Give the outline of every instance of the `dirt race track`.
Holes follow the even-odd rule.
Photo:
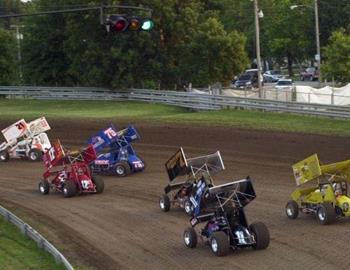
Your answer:
[[[134,147],[146,161],[148,166],[145,172],[132,175],[126,178],[117,178],[113,176],[104,176],[105,184],[105,193],[98,195],[79,196],[65,200],[61,194],[40,195],[37,189],[37,185],[43,172],[43,164],[20,160],[12,160],[7,163],[0,163],[0,203],[13,211],[30,223],[51,240],[73,263],[94,269],[258,269],[342,269],[350,265],[350,220],[343,219],[329,226],[318,225],[315,217],[302,215],[295,221],[288,220],[284,212],[284,206],[295,186],[290,165],[316,152],[323,163],[334,162],[349,158],[350,140],[345,138],[309,135],[250,131],[221,127],[180,126],[143,123],[135,123],[142,138]],[[249,222],[262,221],[268,226],[271,236],[271,242],[268,249],[260,251],[245,249],[230,253],[227,257],[215,257],[207,246],[200,243],[196,249],[188,249],[183,245],[182,234],[185,228],[189,226],[189,219],[183,211],[173,208],[167,213],[161,212],[158,206],[158,199],[167,183],[164,163],[179,146],[183,146],[188,157],[213,153],[217,150],[221,151],[226,170],[215,177],[216,185],[250,175],[254,182],[257,198],[246,209]],[[49,134],[51,140],[59,137],[65,146],[82,146],[88,137],[105,126],[108,122],[94,121],[81,123],[52,121],[48,119],[52,128]],[[1,121],[0,126],[4,127],[12,123]]]

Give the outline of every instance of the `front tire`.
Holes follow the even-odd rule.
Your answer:
[[[39,184],[39,192],[44,195],[47,195],[49,193],[50,189],[50,185],[47,181],[43,180],[41,180],[41,182]]]
[[[164,196],[163,194],[159,200],[159,206],[162,211],[167,212],[170,210],[170,199],[168,195],[164,194]]]
[[[4,150],[6,151],[1,151],[0,154],[0,161],[5,162],[7,162],[8,161],[10,157],[8,151]]]
[[[75,196],[77,192],[77,188],[75,183],[71,181],[65,181],[65,183],[62,190],[64,197],[68,198],[71,197]]]
[[[194,212],[194,208],[192,202],[191,203],[190,199],[186,199],[184,202],[184,209],[186,213],[188,216],[192,216]]]
[[[42,158],[42,154],[41,150],[37,149],[31,149],[28,154],[28,156],[29,160],[34,162],[37,161],[41,160]]]
[[[332,204],[330,203],[323,203],[319,205],[316,215],[318,220],[321,225],[326,225],[330,224],[334,222],[336,218],[336,213],[334,208]]]
[[[287,202],[285,210],[286,212],[287,217],[290,219],[296,219],[298,217],[299,211],[299,207],[297,202],[293,200],[291,200]]]
[[[218,231],[213,233],[210,239],[210,247],[213,253],[217,256],[225,256],[228,254],[230,246],[229,240],[227,234],[222,231]]]
[[[117,176],[122,177],[123,177],[131,173],[131,169],[128,163],[126,162],[120,162],[115,165],[114,171]]]
[[[195,248],[197,244],[197,234],[195,230],[191,227],[188,227],[184,232],[183,236],[184,242],[186,247],[191,248]]]
[[[104,181],[101,177],[97,176],[92,176],[92,181],[95,185],[96,193],[102,193],[104,190]]]
[[[252,232],[255,237],[255,241],[256,241],[255,245],[253,245],[253,248],[257,250],[264,249],[265,249],[269,246],[270,240],[270,236],[269,231],[264,223],[260,222],[256,222],[258,223],[254,223],[249,226],[249,230]]]

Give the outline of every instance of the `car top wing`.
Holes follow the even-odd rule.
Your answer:
[[[165,164],[165,166],[169,179],[170,182],[174,180],[177,177],[182,175],[186,175],[188,170],[188,165],[182,146],[180,149],[175,152]]]
[[[330,164],[323,165],[321,166],[321,170],[322,174],[340,175],[344,175],[347,181],[350,181],[350,160],[347,160],[343,161]]]
[[[219,172],[224,170],[225,168],[223,161],[221,157],[220,151],[218,151],[213,154],[197,157],[188,159],[187,161],[188,165],[191,169],[192,173],[195,177],[198,173],[205,173],[209,175],[215,174]]]
[[[8,127],[2,130],[2,133],[6,140],[9,144],[16,143],[18,138],[25,136],[28,132],[29,127],[28,126],[28,125],[24,119],[21,119]]]
[[[104,129],[100,131],[95,135],[90,138],[87,142],[87,144],[91,144],[96,151],[99,151],[106,147],[107,147],[118,139],[118,136],[116,128],[111,123],[111,125]]]
[[[294,178],[295,176],[296,185],[299,186],[315,179],[322,175],[322,173],[317,154],[315,154],[297,163],[292,166],[293,170]]]
[[[244,207],[249,203],[256,198],[256,194],[252,184],[251,180],[248,176],[247,178],[241,180],[235,181],[221,185],[209,188],[209,195],[216,196],[219,202],[220,206],[223,206],[230,201],[234,202],[236,207]]]
[[[137,132],[135,127],[131,126],[128,127],[122,130],[118,131],[117,130],[113,124],[112,124],[106,128],[100,131],[95,135],[90,138],[87,142],[88,144],[92,144],[94,148],[97,152],[101,151],[104,148],[109,147],[113,144],[118,143],[116,144],[120,147],[126,146],[132,142],[140,138],[139,134]]]

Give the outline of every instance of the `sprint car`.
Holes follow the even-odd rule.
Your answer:
[[[96,153],[92,145],[89,145],[80,151],[71,151],[63,148],[59,140],[43,155],[44,164],[46,169],[43,175],[43,179],[39,182],[39,190],[41,194],[46,195],[52,190],[62,192],[65,197],[71,197],[77,194],[88,193],[102,193],[104,189],[104,181],[99,177],[92,174],[88,164],[96,158]]]
[[[320,165],[317,154],[311,156],[293,165],[293,171],[297,186],[296,190],[291,195],[291,199],[287,202],[285,210],[287,217],[291,219],[296,219],[300,212],[315,215],[318,221],[321,225],[325,225],[333,223],[338,218],[350,216],[350,202],[348,186],[350,179],[350,160],[324,165]]]
[[[2,130],[2,133],[6,140],[7,141],[0,144],[0,161],[6,162],[11,158],[27,158],[32,161],[38,161],[42,159],[42,156],[51,146],[50,140],[45,132],[51,129],[44,116],[28,123],[23,119],[20,120],[8,127]]]
[[[183,150],[181,147],[165,164],[166,169],[170,183],[164,188],[164,193],[159,200],[159,206],[162,211],[166,212],[170,210],[172,204],[183,208],[188,215],[191,217],[196,209],[204,209],[210,207],[211,199],[206,191],[213,185],[213,178],[211,176],[225,169],[219,150],[214,154],[187,159],[186,158]],[[203,207],[196,207],[199,205]]]
[[[92,145],[98,154],[96,160],[92,161],[91,166],[94,173],[111,173],[123,177],[135,172],[142,171],[145,169],[145,162],[136,152],[132,146],[131,143],[139,139],[140,137],[133,125],[119,131],[118,132],[113,124],[108,127],[100,131],[95,135],[89,139],[87,143]]]
[[[269,231],[264,223],[260,222],[253,223],[249,225],[244,211],[244,207],[253,200],[256,196],[253,186],[249,177],[244,179],[209,188],[209,195],[216,198],[216,206],[212,212],[193,216],[190,221],[191,226],[186,229],[183,234],[184,245],[189,248],[196,248],[199,236],[204,243],[208,244],[212,251],[217,256],[224,256],[228,254],[230,248],[234,250],[241,248],[251,247],[254,249],[264,249],[268,247],[270,242],[270,238]],[[195,228],[200,223],[205,223],[197,232]]]

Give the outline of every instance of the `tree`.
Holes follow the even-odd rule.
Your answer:
[[[340,29],[340,30],[333,32],[329,40],[329,45],[323,48],[324,54],[324,62],[322,66],[322,72],[327,79],[331,81],[333,79],[338,82],[347,83],[350,81],[350,31],[346,32],[345,29]]]
[[[0,52],[1,50],[0,59],[0,85],[10,85],[15,83],[16,81],[16,45],[15,39],[13,33],[7,31],[0,28]]]

